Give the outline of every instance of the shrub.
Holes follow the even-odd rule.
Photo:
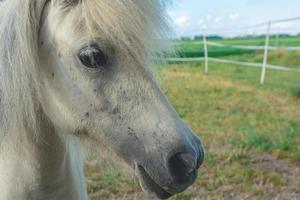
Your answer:
[[[293,86],[291,89],[291,94],[297,98],[300,98],[300,85],[296,86]]]

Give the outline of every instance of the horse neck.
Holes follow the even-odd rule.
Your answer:
[[[85,185],[83,177],[82,162],[79,145],[75,138],[72,137],[68,134],[64,134],[47,121],[43,121],[40,125],[40,129],[37,138],[33,138],[31,133],[22,132],[22,134],[12,133],[8,133],[1,143],[0,150],[0,187],[2,192],[0,194],[0,200],[5,199],[69,199],[73,200],[78,199],[86,199]]]

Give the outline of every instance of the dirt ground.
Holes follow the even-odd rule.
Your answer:
[[[246,193],[241,193],[239,190],[239,185],[226,185],[218,187],[218,189],[213,191],[207,191],[206,188],[202,188],[197,183],[188,189],[187,194],[189,195],[176,196],[171,199],[205,200],[214,199],[247,200],[265,199],[280,200],[300,200],[300,166],[287,160],[283,160],[279,159],[272,155],[265,153],[261,155],[255,155],[251,162],[247,164],[251,169],[256,170],[267,171],[271,174],[280,174],[282,178],[276,187],[276,185],[265,182],[263,178],[258,182],[258,186],[263,193],[261,196],[253,195]],[[144,194],[139,188],[130,188],[122,194],[118,193],[103,198],[103,191],[101,190],[90,195],[91,200],[107,199],[126,200],[153,200],[154,198],[149,197]],[[201,172],[203,177],[210,177],[205,172]]]

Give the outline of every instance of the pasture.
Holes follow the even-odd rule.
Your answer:
[[[177,51],[177,56],[184,57],[204,57],[203,40],[189,41],[183,41],[179,40],[174,42],[174,46]],[[243,50],[232,48],[229,46],[220,48],[215,46],[208,46],[209,56],[215,57],[234,56],[241,56],[247,54],[253,54],[263,52],[261,51],[258,52],[253,50]],[[219,43],[226,45],[237,45],[260,46],[264,46],[265,38],[261,37],[262,38],[243,38],[221,39],[209,39],[208,37],[208,42],[212,42]],[[288,47],[300,46],[300,37],[283,37],[271,36],[269,45],[276,47]],[[250,57],[252,56],[247,56]]]
[[[300,199],[300,77],[300,73],[269,70],[265,85],[259,85],[260,69],[209,62],[209,74],[203,74],[203,63],[198,63],[173,63],[167,66],[154,68],[164,91],[180,115],[202,139],[206,149],[206,159],[200,171],[199,179],[190,189],[172,199],[269,199]],[[137,181],[132,178],[124,177],[116,168],[110,167],[100,174],[98,172],[102,165],[95,162],[91,162],[86,165],[86,172],[90,199],[148,199],[140,191]],[[262,51],[243,51],[229,48],[225,49],[209,49],[211,57],[229,58],[233,60],[257,62],[262,62]],[[281,50],[270,52],[270,63],[293,67],[300,67],[300,51],[288,52]],[[201,42],[175,42],[176,47],[180,50],[179,55],[192,57],[202,56],[203,52]],[[218,41],[226,44],[263,45],[263,39],[231,39]],[[283,46],[300,46],[300,38],[280,38],[276,45]],[[270,46],[274,42],[272,37]]]

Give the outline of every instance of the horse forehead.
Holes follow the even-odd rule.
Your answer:
[[[160,46],[156,47],[156,41],[153,39],[160,35],[158,20],[159,16],[154,16],[152,12],[143,10],[140,10],[141,4],[130,1],[124,7],[120,8],[124,0],[119,2],[97,1],[101,6],[93,6],[96,8],[90,8],[93,4],[90,3],[87,7],[81,6],[71,6],[65,11],[52,5],[49,22],[51,38],[55,40],[55,45],[63,51],[64,48],[75,50],[79,48],[90,40],[96,39],[110,44],[121,51],[131,51],[133,54],[138,56],[147,54],[151,51],[159,50]],[[108,9],[113,5],[120,6],[113,9]],[[98,11],[102,6],[103,10]],[[85,8],[87,9],[85,13]]]
[[[57,11],[52,11],[51,8],[48,12],[47,19],[45,18],[47,21],[42,28],[41,34],[42,33],[46,33],[41,36],[45,38],[41,38],[41,39],[46,41],[48,40],[52,41],[50,43],[54,42],[54,45],[60,49],[61,50],[65,49],[70,48],[74,41],[77,43],[84,38],[87,34],[84,33],[84,23],[82,19],[75,20],[75,16],[66,15],[59,15],[58,16]]]

